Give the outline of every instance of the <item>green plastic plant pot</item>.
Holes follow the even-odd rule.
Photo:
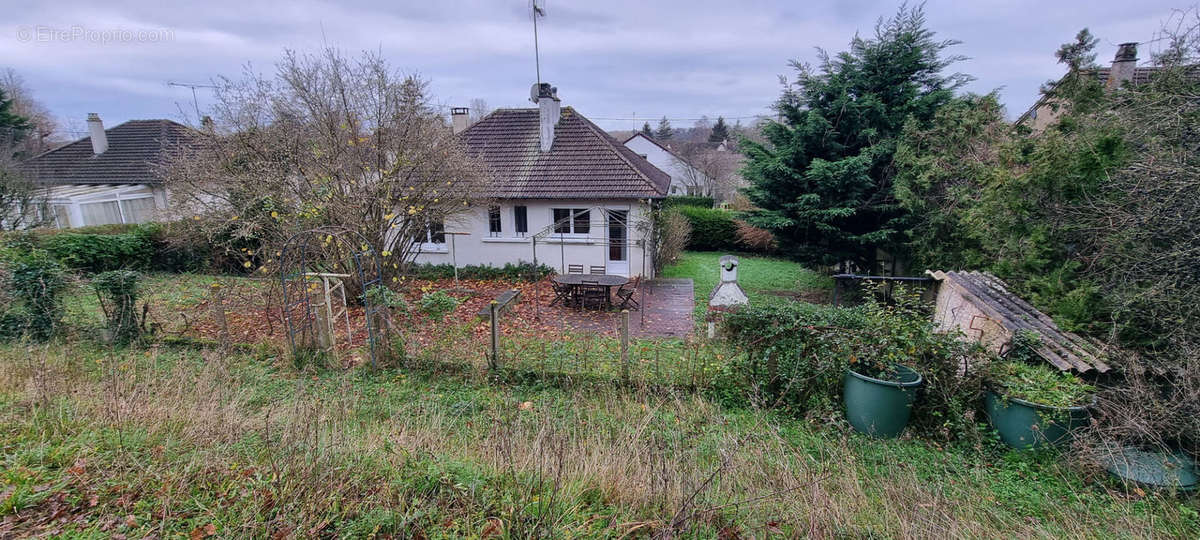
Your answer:
[[[921,375],[908,367],[896,365],[896,380],[881,380],[866,376],[847,369],[844,379],[844,401],[846,417],[856,431],[878,438],[893,438],[899,436],[907,426],[917,391],[923,381]]]
[[[1074,431],[1087,425],[1091,416],[1085,406],[1065,407],[1052,407],[1012,397],[1004,397],[990,390],[985,397],[986,411],[991,424],[998,432],[1002,441],[1011,447],[1019,449],[1030,449],[1051,446],[1061,447],[1070,444]]]

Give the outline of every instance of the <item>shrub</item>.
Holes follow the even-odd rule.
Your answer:
[[[138,282],[142,276],[137,272],[130,270],[112,270],[95,275],[92,279],[92,286],[96,292],[105,315],[113,343],[122,345],[130,343],[138,339],[142,332],[142,319],[137,312]]]
[[[653,213],[654,227],[654,256],[653,261],[655,270],[659,271],[666,265],[675,263],[683,251],[688,246],[691,235],[691,226],[687,218],[682,215],[677,209],[661,209]]]
[[[459,300],[443,291],[437,291],[424,294],[419,301],[421,311],[435,321],[439,322],[459,305]]]
[[[706,208],[713,209],[715,201],[712,197],[696,196],[670,196],[663,199],[661,204],[663,209],[684,206]]]
[[[692,229],[688,249],[703,251],[729,251],[737,249],[737,226],[731,212],[717,209],[688,206],[681,206],[677,209],[689,222]]]
[[[750,251],[766,253],[772,252],[776,250],[778,246],[777,241],[773,233],[765,229],[753,226],[746,222],[741,220],[735,220],[737,242],[746,249]]]
[[[896,363],[912,367],[926,378],[921,397],[915,405],[911,430],[943,441],[978,436],[974,415],[982,395],[983,373],[970,368],[963,373],[963,366],[978,366],[986,357],[978,347],[958,340],[956,336],[938,333],[915,295],[904,295],[889,305],[874,300],[855,308],[839,308],[801,303],[777,303],[745,308],[728,314],[723,328],[728,338],[748,353],[730,363],[720,388],[730,397],[748,394],[766,405],[782,407],[795,413],[818,418],[839,417],[842,382],[847,367],[860,372],[883,371]]]
[[[48,340],[59,326],[62,314],[61,295],[66,286],[66,276],[61,265],[42,249],[9,247],[0,252],[5,272],[6,291],[12,298],[0,321],[0,331],[5,338],[13,338],[25,335],[37,340]]]

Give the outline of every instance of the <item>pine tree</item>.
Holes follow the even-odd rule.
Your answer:
[[[655,138],[661,141],[665,141],[671,139],[674,133],[673,129],[668,119],[664,116],[659,122],[656,130],[654,134]]]
[[[12,112],[13,100],[7,98],[3,89],[0,89],[0,144],[9,144],[17,142],[21,140],[32,126],[26,118]]]
[[[937,109],[954,97],[955,90],[971,79],[961,74],[943,75],[943,70],[961,58],[942,54],[958,42],[935,40],[921,8],[902,8],[893,18],[877,23],[873,38],[854,37],[849,50],[833,56],[822,52],[822,62],[815,70],[793,60],[799,79],[785,89],[775,106],[781,121],[768,123],[761,129],[766,143],[746,142],[743,146],[747,159],[743,174],[750,183],[747,195],[760,209],[749,218],[756,225],[773,230],[784,248],[799,260],[814,264],[834,264],[850,260],[869,270],[873,266],[877,247],[894,252],[901,248],[907,228],[904,211],[898,206],[892,193],[893,159],[898,137],[906,123],[928,125]]]
[[[713,126],[710,134],[708,138],[708,142],[713,143],[721,143],[728,139],[729,135],[728,131],[728,127],[723,118],[719,116],[716,122]]]
[[[653,137],[653,131],[649,123],[645,122],[641,130],[642,134],[648,137]]]

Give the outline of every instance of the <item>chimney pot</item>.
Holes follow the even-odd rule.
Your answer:
[[[89,135],[92,145],[94,154],[97,155],[103,154],[108,148],[108,143],[103,125],[101,120],[97,113],[88,113],[87,122],[89,131]]]
[[[469,109],[465,107],[453,107],[451,111],[452,127],[453,133],[457,134],[465,130],[469,125]]]

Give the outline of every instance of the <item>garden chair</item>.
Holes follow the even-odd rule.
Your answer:
[[[549,305],[552,306],[560,302],[565,306],[569,306],[574,303],[574,293],[575,287],[568,284],[563,284],[551,281],[551,283],[555,297]]]
[[[608,307],[610,304],[608,293],[608,288],[601,285],[596,281],[584,280],[581,285],[577,288],[578,300],[580,304],[583,308],[589,308],[593,306],[600,308]]]
[[[593,265],[589,267],[589,274],[597,275],[601,275],[606,273],[606,267],[602,265],[599,266]]]
[[[580,264],[569,264],[567,268],[567,274],[584,274],[584,265]]]
[[[620,301],[617,309],[627,309],[640,310],[640,305],[633,297],[640,283],[640,275],[633,280],[623,285],[616,291],[616,295]]]

